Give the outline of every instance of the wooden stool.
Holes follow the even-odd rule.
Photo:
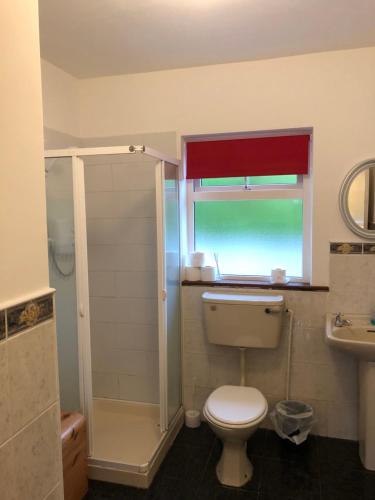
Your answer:
[[[61,434],[63,462],[64,496],[64,500],[81,500],[86,494],[88,490],[87,459],[87,446],[86,425],[85,418],[80,414],[75,412],[71,413],[61,412]]]

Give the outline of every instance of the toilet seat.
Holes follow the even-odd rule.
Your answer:
[[[256,424],[263,419],[268,409],[267,401],[261,392],[255,388],[242,386],[232,386],[226,385],[220,387],[211,393],[207,400],[204,408],[206,415],[212,422],[221,427],[228,428],[241,428]]]

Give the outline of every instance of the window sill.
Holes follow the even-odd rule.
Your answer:
[[[282,290],[305,291],[329,291],[329,286],[313,286],[308,283],[298,282],[290,282],[286,284],[273,284],[265,281],[243,280],[233,280],[221,279],[214,281],[190,281],[186,280],[182,281],[182,286],[228,287],[239,288],[254,288]]]

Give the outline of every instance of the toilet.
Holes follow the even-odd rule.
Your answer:
[[[223,450],[216,468],[216,473],[219,481],[225,485],[239,487],[245,484],[251,479],[253,472],[253,467],[247,456],[247,441],[267,415],[268,409],[267,400],[259,390],[245,385],[245,354],[247,348],[276,348],[280,341],[283,313],[285,309],[282,295],[262,294],[222,293],[205,292],[202,296],[205,329],[209,343],[239,348],[241,357],[240,386],[224,385],[214,390],[209,396],[203,408],[203,414],[212,430],[221,440],[223,444]]]

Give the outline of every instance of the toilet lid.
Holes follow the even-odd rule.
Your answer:
[[[267,403],[265,398],[261,392],[255,388],[250,387],[225,385],[220,387],[211,393],[206,402],[206,408],[210,414],[217,420],[225,424],[234,425],[241,425],[249,423],[261,417],[267,411]]]

